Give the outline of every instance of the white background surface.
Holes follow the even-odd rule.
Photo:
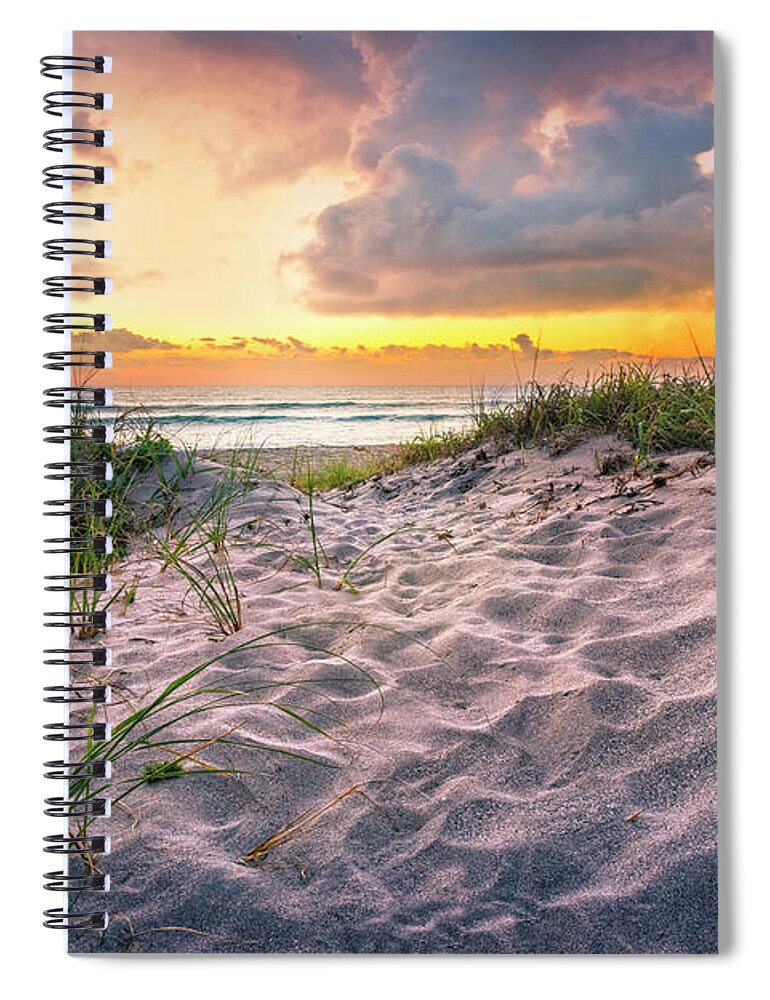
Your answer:
[[[758,4],[748,2],[547,2],[526,7],[477,0],[456,5],[394,1],[379,5],[298,0],[269,6],[220,1],[206,9],[179,2],[87,3],[40,2],[4,8],[2,60],[2,304],[2,465],[0,565],[3,687],[1,919],[2,975],[14,996],[156,997],[273,996],[353,997],[368,994],[471,996],[496,993],[540,996],[646,998],[767,995],[769,788],[769,691],[768,499],[770,366],[768,355],[768,188],[770,181],[767,102],[770,41]],[[41,112],[46,82],[38,73],[38,58],[61,51],[61,32],[71,28],[146,29],[368,28],[543,29],[716,29],[719,39],[717,165],[719,246],[718,331],[720,434],[720,762],[723,948],[721,957],[408,957],[146,956],[66,957],[60,934],[41,928],[41,910],[59,902],[43,891],[41,873],[57,863],[41,852],[41,837],[52,829],[42,815],[44,746],[40,726],[53,716],[41,703],[41,686],[57,679],[44,676],[40,653],[47,639],[41,626],[43,569],[41,504],[47,495],[40,467],[51,458],[41,443],[43,375],[39,355],[58,344],[43,344],[41,277],[50,272],[41,261],[40,242],[52,235],[40,220],[44,193],[39,172],[50,159],[41,149],[41,132],[54,122]]]

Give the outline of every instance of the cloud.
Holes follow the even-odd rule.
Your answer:
[[[527,310],[582,309],[676,297],[709,285],[712,279],[710,207],[712,181],[699,170],[693,156],[711,144],[710,112],[700,109],[676,124],[670,120],[677,112],[627,114],[600,128],[575,129],[562,183],[544,194],[488,199],[462,181],[454,166],[424,145],[398,146],[381,159],[366,193],[327,208],[317,217],[314,238],[297,252],[283,255],[283,265],[298,268],[307,282],[305,303],[318,313],[493,314]],[[647,142],[651,150],[642,166],[635,165]]]
[[[141,335],[125,328],[116,328],[111,331],[100,333],[86,333],[73,338],[73,349],[92,351],[106,351],[116,353],[124,353],[151,350],[180,351],[180,345],[166,340]]]
[[[514,385],[530,377],[537,352],[537,378],[546,383],[568,378],[581,380],[619,363],[648,362],[648,356],[608,347],[564,351],[537,345],[530,333],[523,331],[508,339],[485,344],[470,340],[464,344],[448,345],[439,342],[416,345],[395,341],[378,347],[335,345],[308,351],[302,349],[303,343],[269,337],[249,338],[249,349],[238,357],[238,364],[234,366],[228,343],[220,351],[208,352],[196,358],[190,351],[159,358],[138,355],[119,365],[118,374],[130,381],[161,377],[171,384],[177,384],[181,375],[187,373],[197,381],[220,385],[223,379],[231,384],[253,384],[446,385]],[[677,358],[662,358],[656,362],[663,371],[678,371],[686,362]]]
[[[438,343],[416,345],[394,343],[371,349],[362,347],[361,353],[369,364],[380,362],[396,362],[458,365],[468,360],[493,363],[507,363],[531,359],[537,353],[539,361],[569,365],[589,361],[593,364],[618,361],[649,360],[648,356],[606,347],[561,351],[540,346],[534,342],[530,334],[524,332],[513,336],[507,343],[502,341],[485,344],[470,341],[461,345],[449,345]],[[333,347],[332,352],[349,353],[343,348]]]
[[[244,32],[170,32],[170,39],[178,46],[185,69],[197,58],[205,68],[205,92],[200,99],[215,102],[226,112],[220,116],[217,129],[203,141],[206,153],[214,163],[224,190],[235,194],[268,184],[289,184],[319,167],[344,166],[348,152],[352,124],[361,107],[373,97],[365,78],[365,63],[349,32]]]
[[[377,91],[383,113],[363,117],[354,130],[352,160],[360,169],[375,170],[380,158],[396,146],[416,142],[427,144],[481,181],[496,177],[501,184],[538,167],[542,160],[533,142],[538,123],[549,107],[566,107],[569,120],[596,113],[589,105],[595,96],[610,87],[635,93],[649,93],[650,101],[706,101],[711,91],[711,35],[704,32],[429,32],[416,35],[407,50],[394,50],[388,57],[377,36],[355,36],[368,64],[375,66],[370,82]]]
[[[251,342],[257,346],[256,350],[267,348],[268,353],[273,352],[281,354],[289,353],[291,349],[289,344],[274,337],[265,337],[251,336]]]
[[[310,355],[317,353],[318,349],[315,347],[293,336],[289,336],[287,339],[288,343],[293,350],[295,354]]]
[[[699,190],[710,191],[710,185],[698,167],[696,156],[712,148],[714,140],[713,106],[710,102],[691,107],[670,107],[647,103],[632,94],[609,90],[599,96],[597,104],[611,112],[610,117],[597,122],[567,125],[565,139],[557,155],[563,162],[565,181],[556,191],[528,200],[524,207],[532,218],[568,222],[594,211],[606,216],[635,215],[647,208],[657,208],[675,201],[684,194]]]
[[[206,68],[207,96],[214,101],[222,90],[233,113],[205,143],[226,188],[239,191],[268,183],[291,182],[319,167],[349,163],[361,172],[374,171],[381,158],[398,145],[422,142],[462,168],[465,176],[489,190],[543,169],[543,157],[533,134],[547,108],[560,104],[582,114],[584,104],[607,87],[647,92],[650,101],[666,104],[698,101],[711,90],[710,33],[644,32],[203,32],[169,33],[186,67],[197,58]]]
[[[377,100],[360,110],[351,127],[350,163],[358,179],[354,194],[317,214],[314,235],[305,245],[282,256],[282,266],[296,267],[304,283],[303,303],[320,314],[498,314],[529,310],[588,309],[682,296],[711,285],[711,228],[708,213],[714,184],[698,160],[713,147],[713,107],[711,103],[711,38],[709,33],[529,33],[441,32],[399,36],[391,42],[374,33],[352,36],[366,64],[366,80]]]
[[[512,339],[519,351],[526,355],[533,355],[539,350],[538,345],[535,344],[529,334],[523,333],[515,336]]]
[[[256,338],[250,338],[240,335],[231,335],[228,340],[224,341],[216,337],[210,336],[206,336],[197,338],[197,343],[201,345],[203,351],[207,352],[214,351],[245,351]]]

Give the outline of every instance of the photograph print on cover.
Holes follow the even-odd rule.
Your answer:
[[[109,631],[85,617],[72,629],[71,649],[110,648],[112,660],[96,672],[112,696],[93,716],[112,728],[81,757],[110,761],[107,778],[82,770],[69,795],[111,799],[111,817],[73,816],[70,835],[110,834],[110,854],[84,854],[70,867],[110,874],[110,892],[75,897],[72,910],[108,909],[108,928],[70,933],[71,952],[704,953],[717,951],[713,177],[712,35],[706,32],[75,32],[74,54],[112,56],[112,72],[81,88],[112,93],[112,110],[75,112],[75,127],[112,129],[110,148],[77,147],[76,160],[112,167],[111,185],[73,185],[73,196],[112,204],[110,222],[77,222],[75,235],[110,239],[113,258],[76,264],[76,273],[111,276],[111,330],[73,336],[73,349],[113,352],[114,368],[80,380],[111,388],[112,443],[78,442],[74,453],[111,461],[115,475],[105,487],[74,479],[72,491],[109,493],[110,521],[80,525],[84,535],[108,530],[113,551],[73,555],[73,572],[110,572],[110,593],[72,596],[74,611],[110,610]],[[73,679],[93,684],[94,670],[73,667]],[[72,308],[94,311],[79,294]]]

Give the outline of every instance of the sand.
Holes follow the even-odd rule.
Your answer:
[[[138,583],[135,603],[113,612],[114,700],[142,703],[183,670],[271,629],[314,622],[286,638],[306,643],[232,652],[208,670],[200,682],[241,689],[280,684],[179,725],[173,733],[197,737],[197,761],[247,772],[240,775],[196,774],[143,786],[112,811],[108,932],[71,935],[71,949],[132,951],[709,953],[717,948],[715,581],[715,469],[707,455],[670,455],[637,478],[598,473],[596,455],[628,447],[597,438],[555,457],[540,449],[495,455],[482,449],[314,499],[316,528],[328,561],[320,590],[311,572],[290,555],[308,558],[312,551],[306,498],[285,484],[260,479],[232,512],[233,522],[256,521],[231,539],[231,557],[243,594],[245,628],[228,638],[216,637],[179,576],[139,549],[117,567],[114,580]],[[203,496],[219,473],[211,462],[190,480],[184,502]],[[348,577],[357,591],[338,585],[352,559],[388,532],[398,532],[364,556]],[[249,864],[240,859],[275,837]],[[136,760],[115,779],[138,773]],[[258,749],[266,743],[298,757]],[[222,735],[243,745],[209,743]]]

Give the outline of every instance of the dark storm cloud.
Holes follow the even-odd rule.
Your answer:
[[[351,169],[351,195],[316,214],[313,235],[302,248],[283,254],[282,263],[299,269],[307,306],[320,313],[475,313],[495,315],[518,310],[587,309],[672,299],[711,285],[711,179],[703,174],[696,158],[713,147],[711,36],[708,32],[426,32],[411,33],[185,32],[176,34],[179,45],[235,68],[244,88],[239,96],[236,143],[217,138],[208,149],[229,192],[236,192],[267,183],[290,183],[322,165]]]

